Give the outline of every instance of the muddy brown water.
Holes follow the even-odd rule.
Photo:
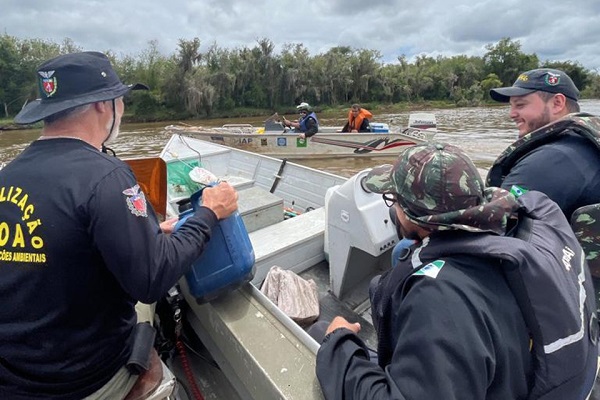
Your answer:
[[[487,169],[493,161],[518,135],[514,124],[508,116],[508,106],[501,107],[485,107],[450,109],[434,109],[427,111],[435,114],[437,120],[438,132],[435,140],[456,145],[464,149],[479,168]],[[164,132],[164,126],[180,123],[176,121],[167,121],[158,123],[126,124],[121,127],[121,134],[115,143],[111,146],[121,158],[158,156],[170,136]],[[392,163],[396,157],[374,157],[370,158],[345,158],[310,160],[291,160],[298,163],[348,177],[361,170],[385,163]],[[0,131],[0,164],[11,160],[31,142],[41,135],[39,130],[20,130],[18,131]],[[184,121],[189,125],[220,126],[226,123],[250,123],[256,126],[261,126],[265,117],[238,119],[222,119],[195,121]],[[389,123],[391,128],[401,128],[407,125],[409,112],[397,114],[379,114],[374,117],[373,121]],[[581,110],[600,116],[600,100],[581,100]],[[326,119],[320,122],[325,125],[341,125],[344,120]]]

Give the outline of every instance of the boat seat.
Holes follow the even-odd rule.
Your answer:
[[[279,265],[284,268],[299,273],[321,261],[324,260],[324,249],[325,213],[324,206],[256,231],[249,233],[250,240],[254,249],[256,270],[253,283],[260,283],[265,278],[268,271],[273,265]]]
[[[249,188],[238,191],[238,210],[248,232],[252,232],[280,222],[284,220],[283,199],[258,186],[254,186]]]
[[[176,381],[175,377],[162,361],[155,349],[152,349],[149,369],[140,374],[135,384],[125,398],[125,400],[154,400],[165,399],[173,393],[175,389]]]
[[[231,185],[238,191],[254,186],[254,179],[242,177],[237,175],[224,175],[219,177],[220,180],[228,182]]]

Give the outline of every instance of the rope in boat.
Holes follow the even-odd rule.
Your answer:
[[[185,375],[191,387],[193,395],[196,400],[204,400],[204,398],[200,391],[193,374],[191,366],[190,366],[185,347],[181,339],[178,336],[175,344],[181,357],[181,361]]]

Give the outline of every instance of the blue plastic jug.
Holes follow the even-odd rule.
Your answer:
[[[211,237],[202,254],[193,264],[191,269],[185,276],[190,292],[195,298],[198,303],[205,303],[233,290],[250,281],[254,277],[255,267],[254,269],[255,254],[243,221],[237,210],[232,215],[222,220],[213,228]],[[202,189],[191,195],[192,208],[180,214],[179,219],[173,230],[178,230],[200,205]]]

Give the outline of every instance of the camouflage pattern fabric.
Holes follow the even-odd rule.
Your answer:
[[[398,203],[411,221],[430,230],[446,230],[457,229],[475,232],[491,232],[504,235],[509,218],[518,208],[518,204],[514,196],[507,191],[499,188],[491,188],[485,189],[479,173],[468,156],[457,147],[451,145],[438,143],[429,143],[411,147],[402,153],[394,165],[383,165],[375,168],[366,176],[365,185],[370,191],[377,193],[392,193],[396,195]]]
[[[581,207],[574,212],[571,218],[571,226],[586,255],[586,259],[592,275],[596,276],[600,276],[600,231],[599,227],[600,221],[600,203]]]

